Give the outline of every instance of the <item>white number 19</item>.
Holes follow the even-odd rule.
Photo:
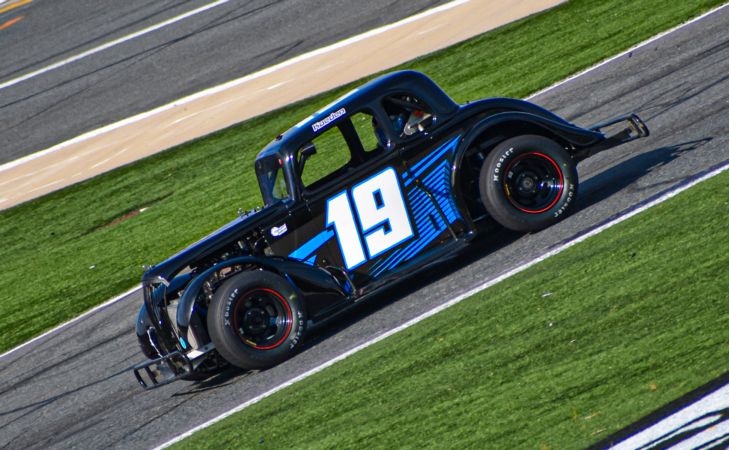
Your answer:
[[[326,225],[334,227],[347,270],[352,270],[367,260],[362,243],[362,238],[366,245],[369,258],[374,258],[413,236],[412,226],[409,219],[396,173],[393,168],[388,168],[355,186],[350,190],[361,229],[358,228],[347,191],[340,192],[327,201]]]

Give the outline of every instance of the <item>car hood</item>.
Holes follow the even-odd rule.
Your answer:
[[[167,280],[186,266],[221,250],[235,240],[241,239],[252,230],[270,224],[288,208],[281,202],[258,210],[251,211],[241,215],[232,221],[198,241],[165,260],[147,269],[142,278],[143,283],[160,278]]]

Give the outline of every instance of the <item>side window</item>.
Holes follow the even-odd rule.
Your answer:
[[[350,150],[340,130],[336,127],[332,127],[318,136],[310,143],[308,143],[301,147],[297,153],[300,169],[302,164],[302,160],[305,159],[301,180],[307,189],[314,189],[319,185],[327,182],[329,176],[339,171],[345,167],[350,160]],[[312,143],[316,152],[308,151],[308,156],[302,155],[304,149],[311,146]]]
[[[371,113],[365,111],[354,114],[351,118],[353,126],[365,152],[371,152],[380,148],[384,148],[385,137],[382,131]]]
[[[396,135],[402,139],[407,139],[411,137],[427,131],[432,126],[434,119],[431,108],[418,98],[408,94],[397,94],[383,98],[383,106],[387,114]]]

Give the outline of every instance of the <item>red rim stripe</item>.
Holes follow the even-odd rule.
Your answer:
[[[260,350],[268,350],[278,347],[289,335],[291,330],[293,319],[291,311],[287,301],[276,291],[266,288],[258,288],[246,293],[242,298],[244,298],[258,291],[263,291],[274,295],[284,305],[286,312],[287,326],[284,335],[274,344],[268,346],[250,345],[254,348]],[[238,328],[237,319],[237,313],[234,313],[234,325],[237,332]]]
[[[535,155],[543,158],[550,162],[558,172],[560,181],[559,190],[554,200],[545,208],[538,210],[530,210],[519,206],[513,201],[510,195],[508,197],[513,206],[523,212],[531,214],[539,214],[549,210],[558,202],[561,197],[564,187],[564,177],[562,172],[557,163],[550,157],[542,153],[536,152],[532,152],[521,155],[513,161],[508,167],[505,173],[508,174],[513,166],[519,161],[530,155]]]

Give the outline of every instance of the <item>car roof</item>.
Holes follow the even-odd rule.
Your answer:
[[[367,106],[376,107],[377,102],[384,96],[400,93],[408,93],[420,99],[433,109],[433,114],[444,120],[456,113],[459,107],[439,86],[424,74],[414,71],[397,71],[379,77],[349,92],[307,117],[279,136],[265,147],[258,155],[256,160],[272,156],[283,159],[294,154],[298,148],[335,124],[343,117],[360,111]]]

